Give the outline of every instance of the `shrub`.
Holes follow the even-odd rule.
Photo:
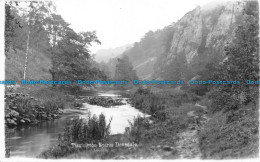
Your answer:
[[[47,150],[41,153],[42,154],[38,157],[45,158],[57,158],[65,156],[82,150],[82,148],[77,148],[72,145],[72,143],[83,144],[87,144],[85,143],[92,144],[97,144],[100,142],[104,143],[104,142],[108,141],[108,139],[110,132],[110,125],[112,118],[107,125],[105,117],[103,114],[100,114],[99,117],[94,116],[90,118],[90,114],[88,119],[75,119],[67,124],[67,125],[64,129],[64,130],[63,134],[60,134],[58,140],[58,144],[51,147]]]
[[[228,158],[238,158],[253,157],[257,157],[258,153],[258,138],[259,134],[258,125],[258,110],[256,109],[254,104],[250,104],[242,107],[236,111],[232,111],[224,113],[224,111],[221,111],[214,114],[213,115],[209,122],[206,123],[205,127],[199,134],[200,147],[203,154],[203,158],[215,158],[219,159]]]
[[[59,139],[63,142],[65,141],[71,143],[95,143],[103,141],[106,141],[110,133],[110,125],[112,118],[110,121],[108,125],[107,124],[105,118],[106,117],[102,114],[100,114],[98,118],[94,115],[93,117],[89,117],[89,119],[88,120],[84,119],[76,119],[69,123],[69,126],[66,127],[61,139]]]
[[[150,127],[149,120],[146,118],[142,118],[144,117],[136,116],[138,117],[134,119],[133,123],[129,122],[130,126],[129,133],[129,140],[136,143],[140,143],[140,142],[143,138],[143,137],[145,130],[149,129]]]
[[[148,118],[146,118],[138,116],[138,117],[134,119],[133,123],[130,123],[130,127],[128,131],[125,132],[125,134],[129,139],[132,142],[138,143],[142,143],[143,145],[150,144],[158,144],[162,142],[168,145],[167,141],[172,140],[172,137],[176,136],[178,132],[187,128],[188,124],[188,118],[183,117],[179,116],[169,118],[168,116],[164,121],[155,122],[157,121],[155,121],[151,122]]]

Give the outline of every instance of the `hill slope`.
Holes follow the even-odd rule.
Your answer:
[[[103,62],[108,62],[110,58],[111,59],[114,58],[120,55],[126,50],[129,48],[133,47],[132,46],[131,44],[128,44],[126,45],[114,48],[107,49],[103,49],[99,50],[94,54],[95,56],[95,61],[100,62],[105,61]]]
[[[139,42],[135,43],[133,47],[125,52],[123,53],[129,56],[140,78],[147,79],[153,79],[157,78],[168,79],[189,79],[195,76],[197,72],[203,69],[205,65],[212,62],[217,63],[221,62],[224,58],[223,53],[223,48],[227,41],[232,39],[233,35],[232,34],[236,26],[240,23],[241,13],[243,9],[244,3],[235,1],[229,2],[225,1],[221,3],[210,3],[202,7],[198,7],[184,15],[179,21],[168,26],[161,30],[154,31],[149,31]]]
[[[51,60],[44,54],[35,50],[30,50],[28,57],[27,80],[40,80],[38,79],[50,80],[51,78],[51,74],[50,76],[49,70],[51,67]],[[13,80],[17,81],[18,84],[23,78],[24,67],[25,59],[25,52],[21,50],[17,49],[17,51],[12,51],[8,52],[7,57],[5,61],[5,76],[6,80],[12,79]]]

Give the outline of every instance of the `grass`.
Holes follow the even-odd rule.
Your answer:
[[[256,105],[251,103],[243,106],[240,109],[234,112],[226,112],[220,111],[216,113],[211,114],[210,119],[206,124],[203,130],[199,134],[199,138],[201,151],[203,155],[203,158],[208,159],[223,159],[246,158],[253,158],[258,157],[259,147],[258,149],[259,143],[259,133],[258,126],[259,128],[258,121],[259,115]]]
[[[133,106],[138,109],[153,116],[154,117],[163,119],[166,117],[162,114],[166,108],[177,108],[185,103],[189,103],[193,104],[197,102],[199,99],[199,97],[193,94],[189,94],[185,92],[178,90],[169,90],[159,91],[153,92],[153,89],[149,88],[139,88],[132,96],[131,98]]]
[[[89,116],[89,118],[85,120],[83,119],[76,119],[74,120],[65,127],[64,130],[63,134],[59,134],[58,144],[51,147],[47,150],[42,153],[39,157],[42,158],[59,158],[67,156],[73,153],[82,151],[86,149],[93,149],[90,147],[85,147],[81,148],[79,147],[75,147],[72,145],[73,143],[81,145],[88,144],[98,145],[100,142],[104,143],[108,141],[109,136],[110,132],[110,125],[112,118],[108,124],[106,122],[104,114],[100,114],[99,117],[93,116]]]

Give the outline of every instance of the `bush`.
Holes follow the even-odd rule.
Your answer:
[[[200,98],[196,95],[191,93],[189,94],[185,92],[179,91],[181,92],[176,92],[166,91],[155,93],[157,94],[152,93],[150,88],[144,88],[140,87],[132,96],[131,99],[133,106],[141,111],[151,115],[155,118],[163,121],[164,120],[166,119],[166,115],[165,110],[170,107],[178,107],[185,103],[189,102],[194,103],[200,100]]]
[[[208,123],[206,123],[205,127],[199,134],[200,147],[203,154],[203,158],[215,158],[219,159],[228,158],[233,158],[258,157],[258,145],[259,141],[258,136],[259,136],[258,123],[258,112],[254,104],[250,104],[240,108],[240,109],[236,111],[232,111],[225,113],[221,111],[214,114]]]
[[[70,154],[80,151],[82,151],[82,148],[78,148],[77,148],[72,145],[73,143],[80,144],[97,144],[100,142],[104,143],[108,141],[108,139],[110,132],[110,124],[112,119],[110,119],[110,121],[107,125],[105,117],[103,114],[100,114],[98,118],[94,115],[93,117],[90,117],[90,114],[88,119],[75,119],[67,124],[66,128],[65,126],[63,134],[60,134],[58,140],[58,144],[51,147],[47,150],[41,153],[42,154],[38,157],[45,158],[57,158],[69,155]]]
[[[133,123],[129,122],[130,126],[129,133],[128,131],[129,135],[129,140],[138,144],[139,144],[142,139],[143,139],[144,131],[150,128],[149,120],[146,118],[142,118],[144,117],[136,116],[138,117],[134,119]]]
[[[102,141],[106,141],[110,133],[110,125],[112,118],[107,126],[105,118],[106,117],[102,114],[100,114],[98,118],[94,115],[93,117],[89,117],[89,119],[88,120],[82,119],[76,119],[71,122],[69,126],[68,126],[64,129],[65,131],[60,139],[60,141],[64,142],[73,143],[97,143]]]
[[[171,117],[172,118],[167,117],[164,121],[155,122],[157,121],[151,121],[147,118],[142,117],[138,116],[138,117],[134,119],[133,123],[130,123],[130,127],[128,131],[125,132],[125,134],[131,142],[140,143],[144,145],[156,144],[163,143],[167,145],[169,145],[168,141],[172,141],[173,137],[177,135],[177,133],[187,128],[189,122],[187,116],[186,118],[181,116]]]
[[[163,111],[164,111],[167,106],[167,105],[163,104],[165,103],[165,99],[159,95],[154,95],[156,94],[152,93],[150,88],[142,88],[142,87],[138,89],[137,90],[134,94],[131,99],[133,106],[141,111],[151,115],[155,118],[162,120],[165,120],[165,115]]]

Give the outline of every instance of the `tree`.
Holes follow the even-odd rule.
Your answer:
[[[227,57],[223,64],[218,72],[219,77],[222,80],[236,80],[240,81],[240,85],[223,85],[216,87],[215,94],[213,95],[214,103],[216,110],[226,109],[227,110],[237,109],[240,104],[246,104],[250,102],[256,103],[258,99],[258,85],[250,85],[246,84],[246,80],[259,80],[259,32],[258,1],[248,1],[243,12],[243,17],[242,24],[237,27],[234,34],[234,38],[225,48],[225,53]]]
[[[52,74],[54,80],[69,80],[76,84],[73,84],[66,87],[70,89],[74,92],[77,93],[80,88],[76,85],[77,80],[85,80],[90,78],[97,77],[97,69],[94,69],[91,64],[90,53],[88,47],[94,42],[100,44],[100,41],[97,39],[96,32],[85,32],[77,33],[73,30],[71,28],[67,27],[65,31],[65,35],[62,39],[58,41],[57,45],[53,49],[53,55],[52,59],[53,67],[49,70]]]
[[[13,12],[17,12],[13,9],[12,10],[13,4],[14,3],[10,1],[5,3],[5,55],[9,51],[11,44],[13,40],[16,35],[15,30],[18,28],[22,28],[22,27],[19,21],[15,16]],[[15,2],[15,5],[18,5],[18,2]]]
[[[19,47],[20,50],[25,51],[25,55],[24,74],[23,79],[26,79],[27,73],[29,52],[33,50],[41,52],[47,57],[51,59],[52,68],[48,70],[52,76],[52,80],[56,81],[61,80],[67,80],[72,81],[73,85],[67,85],[67,88],[75,90],[79,90],[79,86],[73,84],[79,79],[83,80],[91,78],[93,79],[102,78],[106,78],[106,75],[96,67],[93,60],[90,55],[89,47],[94,42],[99,44],[101,43],[98,39],[95,31],[83,32],[77,33],[69,27],[69,23],[64,20],[61,15],[56,14],[56,6],[50,2],[44,1],[40,2],[34,1],[29,2],[18,2],[22,4],[15,8],[6,3],[7,12],[6,31],[6,36],[8,36],[6,40],[6,49],[8,49],[12,40],[12,46]],[[24,28],[20,29],[15,28],[17,18]],[[17,34],[17,38],[13,39],[13,34]]]
[[[124,55],[123,56],[122,58],[118,58],[117,60],[118,60],[115,71],[115,75],[114,79],[117,80],[123,80],[128,81],[128,84],[129,82],[131,86],[133,82],[133,81],[137,79],[138,79],[136,72],[133,68],[133,66],[129,60],[128,56]],[[119,87],[122,88],[122,86]]]
[[[184,80],[186,79],[187,65],[186,56],[182,53],[173,58],[169,65],[165,66],[161,75],[164,79],[171,80]]]
[[[55,14],[51,14],[51,16],[47,18],[48,26],[48,28],[47,29],[51,47],[50,48],[51,58],[52,64],[52,68],[49,70],[52,76],[52,80],[56,80],[60,77],[56,76],[60,73],[59,71],[60,61],[59,61],[61,53],[62,55],[61,49],[63,49],[63,47],[61,47],[61,42],[59,45],[58,43],[63,41],[66,37],[67,32],[72,29],[69,28],[69,24],[59,15]],[[55,86],[54,84],[53,86]]]
[[[32,1],[30,2],[29,3],[29,10],[26,9],[28,8],[24,8],[24,11],[23,11],[25,15],[23,15],[27,18],[28,28],[28,32],[26,42],[26,49],[25,60],[24,71],[24,75],[23,79],[25,80],[26,79],[26,75],[28,63],[28,55],[30,46],[31,38],[36,38],[38,37],[33,37],[33,35],[31,35],[36,33],[38,36],[40,31],[44,31],[46,23],[45,21],[46,17],[48,17],[52,11],[51,7],[52,8],[53,7],[52,2],[48,2],[42,1],[40,2]],[[42,39],[41,37],[40,39]]]

